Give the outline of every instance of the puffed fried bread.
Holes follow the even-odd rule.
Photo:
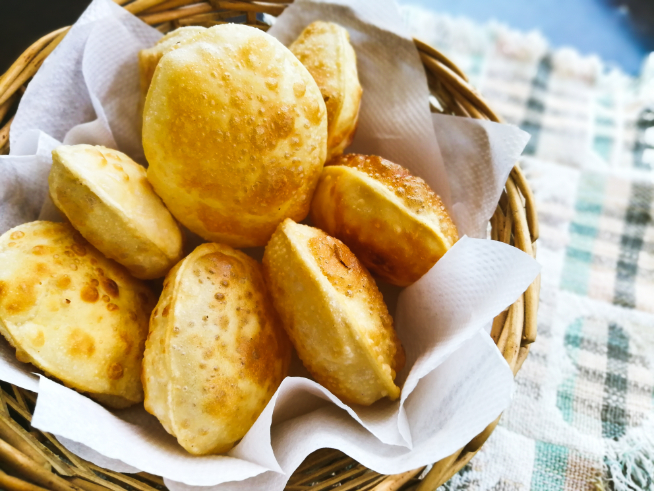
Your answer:
[[[396,374],[404,364],[404,352],[393,326],[393,320],[374,281],[366,269],[343,243],[318,229],[296,223],[287,218],[277,229],[265,249],[263,260],[264,274],[276,308],[281,317],[283,325],[304,365],[317,381],[347,403],[369,405],[381,398],[388,397],[393,400],[399,397],[400,389],[394,382]]]
[[[133,277],[120,265],[106,258],[68,224],[39,221],[14,227],[0,237],[0,332],[16,350],[17,360],[35,365],[48,375],[110,407],[118,408],[130,406],[143,400],[143,392],[140,378],[142,357],[148,329],[148,319],[156,300],[147,286]]]
[[[320,91],[310,74],[291,52],[275,39],[255,28],[233,24],[212,27],[197,35],[193,42],[165,54],[159,61],[145,103],[143,127],[143,142],[146,157],[149,163],[148,177],[155,190],[176,218],[189,229],[207,240],[242,247],[265,245],[277,225],[287,216],[301,221],[308,214],[311,198],[326,157],[327,114]]]
[[[351,44],[348,31],[340,25],[331,22],[315,21],[305,28],[299,37],[289,48],[309,71],[318,85],[326,105],[328,120],[328,162],[332,157],[342,154],[345,148],[351,143],[357,127],[362,91],[358,76],[355,52]]]
[[[421,178],[412,175],[408,170],[381,157],[350,154],[333,159],[324,169],[312,201],[311,218],[317,226],[344,242],[370,271],[392,284],[406,286],[418,280],[447,252],[458,239],[458,232],[439,197]]]
[[[159,40],[153,47],[139,51],[139,67],[141,91],[143,99],[146,97],[149,87],[157,65],[162,56],[166,53],[180,46],[185,43],[192,41],[196,35],[207,29],[205,27],[197,26],[184,26],[176,29],[168,33]]]
[[[145,169],[121,152],[100,146],[82,145],[64,146],[56,147],[52,153],[53,163],[49,178],[50,194],[54,203],[82,235],[106,256],[122,264],[137,278],[148,279],[163,277],[182,257],[182,233],[177,223],[154,192],[147,178]]]
[[[291,354],[290,344],[272,304],[261,275],[260,266],[254,259],[225,245],[207,243],[199,246],[167,275],[162,295],[152,315],[143,366],[143,380],[146,410],[154,415],[188,452],[198,455],[225,452],[247,433],[287,373]]]

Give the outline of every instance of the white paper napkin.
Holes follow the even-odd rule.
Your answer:
[[[58,435],[71,451],[99,465],[122,472],[141,470],[163,476],[171,489],[282,489],[289,476],[310,452],[321,447],[339,448],[370,468],[385,473],[401,472],[438,460],[466,444],[510,403],[513,375],[483,328],[494,316],[516,300],[538,274],[539,266],[533,259],[514,248],[486,240],[462,238],[428,274],[397,297],[398,289],[384,287],[407,355],[407,366],[397,377],[404,385],[400,402],[381,401],[371,407],[348,407],[312,380],[299,376],[288,377],[245,438],[226,456],[195,457],[186,453],[140,405],[127,410],[111,412],[85,397],[42,376],[38,382],[39,395],[32,425]],[[271,32],[288,45],[311,20],[336,20],[350,31],[364,92],[358,133],[349,151],[378,154],[403,165],[422,177],[449,203],[460,232],[482,238],[511,167],[526,144],[526,134],[515,127],[429,114],[427,82],[417,52],[401,25],[395,4],[388,0],[373,4],[361,0],[340,5],[298,0],[279,18]],[[60,142],[106,144],[142,160],[138,114],[138,50],[153,44],[161,35],[108,0],[95,0],[46,62],[26,91],[11,129],[11,155],[0,157],[0,233],[21,222],[57,215],[47,197],[47,175],[50,163],[49,151]],[[0,354],[0,378],[34,391],[38,383],[30,366],[15,361],[12,350],[2,343]]]

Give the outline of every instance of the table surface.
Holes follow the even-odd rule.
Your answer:
[[[564,2],[547,0],[446,0],[400,0],[399,4],[412,4],[458,16],[467,16],[479,22],[495,19],[521,30],[539,29],[554,47],[571,46],[583,54],[597,54],[610,65],[618,66],[628,73],[636,75],[646,54],[654,50],[654,2],[650,0],[568,0]],[[63,2],[53,2],[49,0],[31,0],[27,1],[3,0],[0,21],[0,72],[4,72],[26,47],[40,36],[57,28],[74,22],[87,5],[89,0],[67,0]]]

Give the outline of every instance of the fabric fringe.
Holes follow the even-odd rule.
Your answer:
[[[617,441],[608,443],[604,460],[605,468],[605,474],[598,489],[611,489],[617,491],[639,491],[649,489],[654,489],[654,422],[650,421],[643,426],[635,428],[624,437]]]

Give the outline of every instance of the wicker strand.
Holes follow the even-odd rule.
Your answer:
[[[141,16],[141,20],[151,25],[157,24],[174,20],[182,19],[182,18],[204,13],[210,12],[214,9],[210,4],[205,2],[206,3],[198,3],[194,4],[174,10],[161,12],[148,15]]]
[[[197,0],[169,0],[159,4],[145,10],[144,13],[148,14],[153,13],[169,10],[188,5],[193,3],[197,3]]]
[[[50,491],[44,488],[21,480],[13,476],[11,476],[0,470],[0,488],[9,491]]]
[[[257,2],[250,2],[231,0],[209,0],[212,5],[217,9],[221,9],[236,10],[244,12],[255,12],[265,13],[276,16],[280,15],[286,7],[282,5],[275,5]]]
[[[4,441],[0,439],[0,457],[3,463],[20,475],[24,476],[35,483],[53,491],[79,491],[79,488],[70,484],[62,478],[39,465],[27,456]]]
[[[36,55],[10,84],[8,87],[0,97],[0,105],[5,103],[15,92],[35,74],[49,54],[50,54],[63,39],[70,28],[68,27],[61,30],[61,32],[52,39],[47,46]],[[9,81],[10,77],[7,77],[7,81]]]
[[[455,73],[463,80],[468,81],[467,77],[459,68],[459,67],[438,51],[432,47],[428,44],[419,39],[415,38],[413,40],[418,50],[422,52],[446,66]]]
[[[373,489],[376,491],[395,491],[399,490],[402,486],[408,482],[425,469],[422,467],[417,469],[405,472],[400,474],[392,475],[387,477],[379,484]]]
[[[78,477],[73,478],[69,478],[69,482],[82,489],[86,491],[110,491],[110,488],[88,481]]]
[[[14,103],[17,98],[19,94],[19,92],[13,94],[1,105],[0,106],[0,122],[2,122]],[[0,141],[0,146],[2,146],[2,144]]]
[[[458,457],[461,453],[462,449],[434,464],[432,468],[422,480],[415,491],[434,491],[442,484],[442,480],[450,467],[455,464]]]
[[[0,438],[24,454],[38,464],[51,472],[52,466],[48,458],[45,457],[43,451],[37,447],[32,436],[10,418],[5,416],[0,416]]]
[[[124,7],[127,11],[135,15],[140,13],[163,2],[163,0],[137,0]]]
[[[356,489],[357,491],[361,491],[364,489],[370,489],[375,486],[376,486],[383,480],[385,476],[381,476],[375,472],[369,471],[368,472],[359,477],[347,482],[343,485],[338,487],[338,491],[352,491]]]
[[[18,76],[27,64],[29,64],[41,51],[47,45],[60,33],[67,28],[63,28],[44,36],[31,45],[10,67],[0,78],[0,95],[4,95],[6,92],[9,86]]]
[[[517,165],[512,169],[511,176],[525,200],[525,207],[527,215],[527,221],[532,243],[538,239],[539,233],[539,224],[537,214],[537,210],[533,193],[519,165]]]
[[[462,97],[467,99],[472,103],[477,105],[479,110],[485,114],[488,119],[497,122],[501,121],[499,117],[476,92],[469,84],[446,66],[439,63],[424,52],[419,52],[422,61],[426,68],[432,71],[433,74],[440,78],[442,82]]]
[[[0,129],[0,150],[4,149],[4,147],[8,145],[9,141],[9,135],[11,123],[12,123],[14,118],[12,117],[5,125],[5,126]]]

